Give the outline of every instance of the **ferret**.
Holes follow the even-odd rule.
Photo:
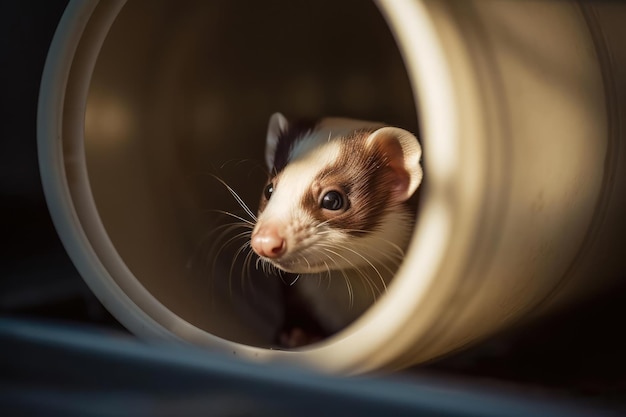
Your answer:
[[[332,334],[353,321],[385,290],[402,259],[409,242],[416,213],[409,201],[422,182],[421,147],[416,137],[406,130],[380,123],[342,118],[325,118],[315,122],[290,122],[279,112],[270,117],[267,135],[265,159],[270,175],[261,195],[257,218],[251,234],[250,245],[264,266],[276,269],[282,274],[291,274],[295,283],[290,286],[291,295],[312,314],[316,329],[314,333]],[[302,336],[306,331],[292,321],[279,337],[286,347],[294,347],[317,340],[324,335]]]

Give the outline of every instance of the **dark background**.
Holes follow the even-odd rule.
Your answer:
[[[33,1],[5,1],[0,1],[0,73],[2,81],[0,139],[0,277],[0,317],[20,317],[94,325],[124,332],[123,328],[107,313],[85,285],[66,254],[56,234],[47,210],[39,177],[36,147],[36,114],[39,83],[49,44],[66,2],[61,0]],[[515,390],[545,393],[622,406],[626,405],[626,343],[624,319],[626,311],[626,290],[623,286],[574,308],[561,312],[541,321],[520,326],[469,349],[408,371],[409,376],[413,373],[434,374],[479,384],[508,387]]]
[[[58,0],[42,1],[0,1],[0,73],[2,81],[2,122],[0,126],[0,222],[1,226],[0,273],[0,313],[5,314],[24,314],[65,319],[95,321],[109,325],[114,323],[85,285],[66,254],[49,217],[41,184],[37,158],[36,121],[39,86],[48,47],[67,2]]]

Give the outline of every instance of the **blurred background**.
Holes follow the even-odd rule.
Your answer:
[[[86,286],[63,249],[48,214],[39,178],[36,145],[36,113],[40,79],[48,47],[59,19],[67,2],[59,0],[0,1],[0,49],[2,82],[2,123],[0,127],[0,217],[2,245],[0,252],[0,316],[5,317],[28,318],[46,321],[87,324],[126,334],[125,330],[102,306]],[[472,347],[424,365],[402,372],[402,376],[429,375],[470,382],[477,385],[576,398],[619,407],[626,407],[626,340],[623,336],[626,313],[626,284],[617,290],[602,294],[579,306],[562,311],[546,319],[521,325]],[[267,114],[287,105],[294,116],[317,116],[320,109],[339,113],[350,107],[355,112],[346,116],[374,117],[419,131],[407,78],[402,78],[403,67],[396,52],[392,51],[384,65],[368,56],[368,50],[345,51],[345,62],[315,62],[316,50],[299,50],[297,62],[286,59],[277,63],[289,70],[290,66],[299,65],[310,69],[309,74],[300,71],[294,79],[279,78],[275,72],[251,67],[255,59],[252,53],[247,63],[235,57],[229,57],[242,68],[241,79],[248,80],[237,86],[220,86],[226,91],[232,88],[244,89],[249,96],[244,102],[232,103],[227,95],[205,103],[210,112],[219,116],[221,123],[208,123],[213,128],[223,129],[218,132],[206,132],[201,122],[190,135],[227,134],[241,123],[240,115],[248,112],[256,115],[246,122],[263,136],[267,119],[263,112],[255,112],[249,107],[268,106]],[[342,33],[341,19],[362,17],[350,16],[350,6],[347,2],[336,16],[335,26],[317,28],[328,35],[329,46],[336,37],[359,37],[359,33]],[[255,96],[254,84],[259,82],[287,85],[269,105],[263,96]],[[320,94],[317,76],[333,78],[338,83],[329,87],[336,95]],[[398,106],[381,113],[378,104],[389,91]],[[371,73],[380,74],[379,91],[363,87],[372,84]],[[285,22],[286,30],[313,30],[292,22]],[[373,5],[357,9],[370,17],[378,13]],[[284,37],[283,51],[292,51],[300,46],[287,43],[290,37]],[[192,170],[204,161],[180,161]],[[299,100],[293,91],[305,91],[307,99]],[[374,72],[362,73],[357,69],[366,64]],[[281,8],[275,6],[272,10],[279,23]],[[231,32],[232,42],[247,42]],[[212,107],[221,102],[225,107],[219,112]],[[237,12],[234,5],[231,10],[221,10],[225,14]],[[252,24],[255,16],[241,16]],[[228,50],[223,50],[222,59],[229,59]],[[280,60],[282,55],[276,53],[271,59]],[[194,86],[185,87],[183,78],[181,92]]]

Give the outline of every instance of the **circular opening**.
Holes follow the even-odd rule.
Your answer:
[[[42,84],[39,113],[40,161],[50,209],[62,239],[83,277],[111,312],[135,333],[184,340],[250,356],[293,358],[290,353],[264,349],[274,345],[277,331],[285,319],[284,282],[241,265],[240,244],[220,228],[230,219],[221,212],[236,213],[240,209],[222,182],[228,183],[254,211],[266,178],[262,165],[268,116],[278,109],[294,119],[336,115],[380,121],[415,132],[419,131],[411,84],[394,38],[375,4],[360,2],[273,2],[236,5],[231,2],[150,2],[136,0],[127,2],[71,2],[53,41]],[[329,344],[298,352],[315,359]],[[62,129],[63,149],[49,140]],[[344,350],[355,362],[360,356]],[[339,296],[349,298],[342,285]]]

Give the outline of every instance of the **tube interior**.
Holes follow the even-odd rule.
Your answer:
[[[254,213],[267,174],[263,160],[267,122],[272,113],[279,110],[291,119],[340,116],[383,121],[418,133],[416,111],[410,85],[399,51],[382,16],[371,1],[213,1],[191,0],[183,2],[142,0],[130,0],[122,9],[105,40],[92,77],[85,117],[85,150],[89,181],[98,213],[115,250],[142,286],[170,311],[199,328],[223,338],[257,346],[270,346],[284,317],[280,278],[257,272],[253,260],[247,266],[245,254],[237,253],[246,239],[227,241],[243,229],[227,231],[224,225],[238,220],[215,211],[225,211],[248,218],[216,176],[230,185]]]

